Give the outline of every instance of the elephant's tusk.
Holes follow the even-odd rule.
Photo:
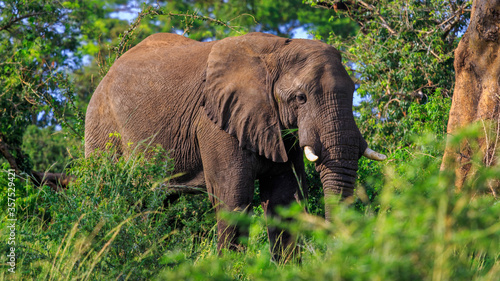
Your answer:
[[[313,148],[309,146],[305,146],[304,148],[304,152],[306,157],[309,161],[313,162],[317,161],[319,157],[316,155],[315,154]]]
[[[382,161],[386,159],[387,158],[386,155],[382,154],[379,153],[369,148],[366,148],[363,155],[364,156],[368,158],[373,160]]]

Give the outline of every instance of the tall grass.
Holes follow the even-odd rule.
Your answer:
[[[66,191],[57,193],[47,188],[36,190],[27,182],[17,181],[18,191],[18,206],[17,253],[18,257],[16,274],[1,273],[2,279],[11,278],[19,280],[92,280],[125,279],[136,280],[150,278],[165,266],[163,254],[182,249],[195,252],[201,237],[213,237],[214,218],[208,200],[199,196],[181,198],[174,204],[165,203],[168,193],[165,183],[171,178],[172,162],[166,151],[158,147],[153,148],[148,151],[136,151],[129,157],[118,157],[111,146],[109,148],[88,158],[80,158],[69,172],[75,179]],[[7,237],[6,221],[2,220],[1,238]],[[2,253],[7,253],[8,246],[2,243]],[[6,213],[2,213],[2,217],[6,217]]]
[[[461,192],[455,191],[453,173],[439,172],[440,158],[430,155],[427,150],[439,151],[432,138],[423,138],[404,161],[393,161],[377,166],[363,167],[360,174],[375,170],[381,177],[367,181],[361,181],[357,188],[358,200],[326,203],[333,205],[332,219],[330,223],[312,214],[305,214],[298,205],[282,211],[282,216],[295,218],[290,223],[266,220],[258,210],[250,217],[235,216],[232,220],[243,219],[250,223],[250,235],[246,252],[227,252],[219,256],[216,251],[215,222],[214,215],[206,195],[182,197],[174,203],[163,203],[168,194],[161,184],[171,176],[172,166],[165,151],[157,148],[148,161],[142,152],[125,159],[116,156],[110,151],[78,161],[71,172],[77,179],[67,191],[56,194],[47,188],[36,190],[25,183],[18,182],[26,211],[19,211],[19,250],[18,271],[14,276],[2,270],[0,280],[112,280],[271,280],[497,280],[500,275],[500,204],[498,199],[486,193],[490,179],[500,174],[499,166],[478,167],[475,179],[468,182]],[[271,261],[265,226],[276,222],[301,236],[301,259],[281,266]],[[3,220],[0,237],[4,242],[7,234]],[[365,184],[370,185],[376,183],[377,189],[374,194]],[[318,204],[316,197],[309,204]],[[1,246],[2,253],[6,253],[6,246]],[[2,254],[2,265],[6,257]]]

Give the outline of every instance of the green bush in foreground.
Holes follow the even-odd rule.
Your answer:
[[[485,194],[488,179],[500,173],[498,166],[479,169],[476,179],[459,193],[453,189],[453,175],[439,172],[440,158],[423,152],[436,149],[433,144],[434,137],[420,140],[419,149],[408,152],[415,157],[412,161],[386,165],[381,191],[374,203],[360,210],[352,205],[354,201],[342,203],[330,202],[334,207],[332,222],[327,224],[320,218],[303,213],[298,206],[282,212],[295,218],[295,222],[287,226],[291,231],[302,234],[302,264],[275,265],[269,262],[270,258],[266,247],[252,244],[258,242],[259,231],[251,231],[250,246],[246,253],[228,253],[219,258],[216,254],[194,261],[184,259],[174,268],[167,268],[157,276],[158,280],[351,280],[497,280],[500,273],[500,204],[497,199]],[[265,220],[261,217],[255,225],[265,225]]]
[[[16,276],[0,275],[2,280],[9,276],[21,280],[31,279],[42,280],[76,279],[105,280],[117,278],[135,280],[148,278],[166,266],[161,257],[166,253],[188,248],[194,255],[200,237],[213,237],[212,229],[215,222],[206,196],[182,197],[174,204],[163,206],[167,195],[166,187],[160,185],[171,177],[172,163],[164,149],[155,148],[148,152],[149,158],[145,157],[146,153],[136,152],[129,158],[115,156],[112,148],[105,151],[77,161],[69,172],[76,179],[64,192],[56,193],[45,187],[38,191],[28,184],[17,182],[19,191],[27,190],[25,198],[18,191],[18,258]],[[5,225],[1,225],[2,238],[7,235]],[[2,253],[7,253],[7,248],[2,245]],[[30,201],[20,201],[30,197]]]
[[[271,261],[265,226],[276,222],[266,220],[259,211],[244,221],[250,222],[250,235],[246,252],[227,252],[220,256],[216,253],[215,224],[214,215],[206,195],[182,197],[174,203],[164,204],[167,193],[159,184],[169,178],[172,168],[165,151],[157,148],[148,161],[141,152],[127,159],[114,157],[111,151],[80,160],[72,165],[76,180],[66,192],[56,193],[47,188],[37,189],[18,181],[18,199],[23,208],[18,210],[18,257],[16,275],[9,275],[4,269],[6,255],[2,254],[0,280],[12,279],[23,280],[150,280],[427,280],[495,280],[500,273],[500,203],[490,195],[486,195],[488,179],[500,174],[499,167],[479,168],[476,177],[459,193],[453,189],[453,175],[439,172],[440,159],[424,152],[435,149],[431,138],[417,146],[421,148],[408,152],[415,156],[412,161],[387,163],[380,169],[385,177],[378,183],[381,187],[378,194],[361,208],[356,207],[359,201],[333,202],[335,211],[331,223],[326,223],[322,218],[302,212],[302,207],[296,206],[282,211],[284,216],[294,217],[295,221],[286,225],[291,231],[300,234],[302,256],[300,261],[278,266]],[[2,219],[0,237],[4,242],[8,234]],[[360,185],[357,193],[362,201],[364,188]],[[3,172],[0,178],[1,184],[7,179]],[[2,244],[0,251],[7,253],[6,245]]]

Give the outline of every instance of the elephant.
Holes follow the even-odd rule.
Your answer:
[[[130,143],[137,143],[149,138],[169,151],[175,162],[175,173],[182,173],[175,184],[205,188],[216,211],[247,212],[253,198],[255,180],[259,181],[261,203],[266,216],[278,216],[277,208],[306,198],[304,156],[315,163],[323,184],[325,197],[338,196],[344,198],[352,195],[358,167],[358,160],[362,155],[375,160],[384,160],[385,156],[369,149],[355,122],[352,109],[355,86],[341,62],[341,55],[334,47],[319,41],[303,39],[288,39],[264,33],[254,33],[207,42],[199,42],[177,34],[159,33],[148,37],[117,59],[95,90],[87,109],[85,128],[85,156],[96,150],[104,148],[112,132],[118,132],[122,138],[114,140],[119,152],[125,155],[131,151]],[[218,249],[239,249],[241,245],[238,237],[248,235],[248,231],[236,225],[231,225],[217,217]],[[276,227],[268,227],[268,236],[274,258],[280,260],[287,258],[296,242],[292,235]],[[294,128],[298,138],[287,137]],[[326,206],[326,218],[330,217],[330,208]]]

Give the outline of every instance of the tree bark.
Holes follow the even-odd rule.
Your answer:
[[[447,133],[450,141],[458,130],[472,124],[477,123],[481,127],[482,134],[479,138],[465,140],[456,148],[448,140],[441,168],[443,170],[454,170],[456,175],[456,185],[458,189],[462,188],[466,180],[474,176],[476,168],[471,162],[472,158],[476,156],[482,157],[483,165],[489,166],[497,164],[497,158],[499,133],[500,75],[500,0],[474,0],[469,27],[460,42],[455,52],[455,58],[454,62],[456,81],[452,105],[450,112]],[[490,190],[494,195],[498,193],[498,182],[490,184]]]

